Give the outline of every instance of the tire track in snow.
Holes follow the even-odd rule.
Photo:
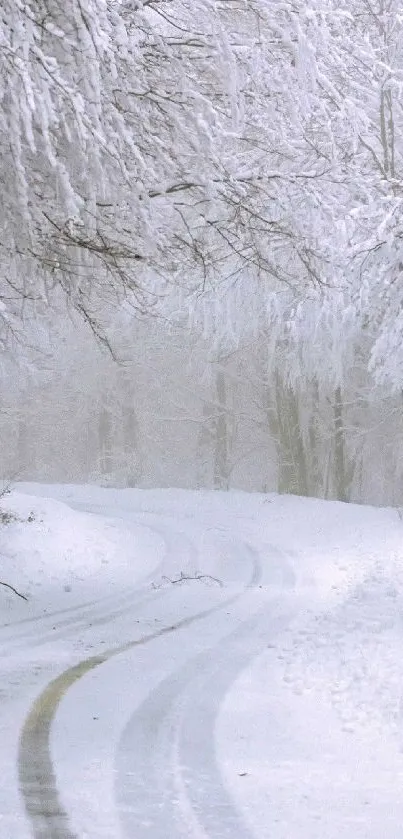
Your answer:
[[[18,760],[19,787],[34,839],[79,839],[70,827],[68,815],[60,801],[50,748],[50,736],[53,719],[64,696],[72,685],[92,670],[113,657],[142,645],[148,644],[164,635],[176,632],[221,610],[240,599],[245,592],[259,585],[262,571],[258,560],[253,553],[252,558],[252,574],[247,584],[243,590],[215,605],[180,620],[175,623],[106,651],[100,655],[90,657],[65,671],[49,684],[34,703],[25,721],[20,738]]]
[[[167,593],[165,589],[159,591],[149,590],[142,592],[137,587],[130,592],[126,592],[122,597],[110,598],[114,608],[105,609],[103,601],[96,601],[95,608],[73,616],[69,619],[57,622],[51,621],[52,626],[44,626],[42,630],[32,637],[32,632],[9,639],[0,654],[5,658],[9,657],[11,651],[16,652],[22,650],[27,651],[27,640],[30,640],[29,649],[36,649],[45,644],[64,639],[81,631],[103,626],[109,623],[113,620],[129,614],[137,607],[144,606],[150,602],[162,599]]]
[[[114,607],[122,605],[134,596],[146,591],[145,587],[153,582],[158,574],[162,574],[170,552],[163,530],[155,527],[140,525],[143,529],[159,536],[164,541],[164,554],[162,558],[150,572],[142,576],[137,580],[135,585],[123,594],[114,594],[76,604],[68,607],[38,615],[34,615],[0,626],[0,640],[7,645],[6,650],[10,650],[10,645],[32,638],[33,631],[39,624],[40,630],[44,628],[45,632],[48,623],[57,624],[57,629],[69,628],[76,624],[80,627],[83,621],[87,622],[93,613],[98,613],[101,607],[103,615],[106,607]],[[49,638],[53,638],[53,626],[49,633]],[[113,611],[109,610],[109,615],[113,618]]]
[[[136,586],[121,594],[108,596],[104,598],[56,612],[24,619],[16,624],[0,628],[0,637],[3,643],[0,649],[0,655],[8,659],[11,651],[26,650],[28,640],[32,643],[28,646],[36,648],[47,643],[62,639],[79,631],[90,628],[104,626],[112,620],[127,615],[136,607],[146,605],[154,600],[159,601],[167,596],[167,589],[155,588],[151,590],[145,587],[147,583],[152,584],[158,575],[162,576],[166,565],[170,566],[172,556],[177,556],[180,539],[182,542],[180,551],[185,554],[190,545],[193,557],[196,550],[184,534],[175,533],[175,543],[171,535],[162,528],[150,525],[149,530],[163,538],[165,546],[164,556],[151,572],[137,582]],[[30,628],[22,627],[22,631],[14,631],[27,622]],[[33,639],[32,624],[36,627],[39,622]]]
[[[213,758],[214,740],[210,743],[206,740],[213,737],[217,689],[212,676],[220,677],[217,662],[217,648],[203,653],[165,679],[142,703],[124,729],[119,746],[117,759],[116,800],[124,835],[138,839],[183,839],[184,835],[190,839],[227,839],[252,839],[223,785]],[[224,669],[226,686],[235,679],[244,664],[234,654],[234,635],[220,641],[225,650]],[[242,628],[242,635],[253,629],[255,624],[246,622]],[[210,682],[205,675],[213,658],[214,666]],[[206,681],[213,697],[212,704],[206,692]],[[251,660],[250,648],[245,663]],[[228,660],[232,661],[229,675]],[[185,747],[189,737],[189,748]]]
[[[121,822],[125,835],[139,839],[184,839],[253,839],[251,834],[224,785],[216,758],[214,741],[216,720],[223,698],[242,670],[267,647],[268,640],[288,625],[296,609],[273,609],[274,601],[223,639],[214,648],[202,652],[159,684],[136,711],[126,726],[121,737],[117,760],[116,794]],[[286,565],[282,568],[284,590],[293,588],[294,579]]]

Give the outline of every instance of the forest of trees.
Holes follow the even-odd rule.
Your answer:
[[[403,505],[403,15],[399,0],[68,0],[3,0],[0,16],[0,206],[1,474],[6,478],[95,482],[121,486],[168,486],[286,492],[380,504]]]

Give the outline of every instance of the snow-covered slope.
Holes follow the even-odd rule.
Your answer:
[[[27,598],[32,609],[40,598],[50,603],[66,594],[80,597],[86,592],[107,587],[121,587],[125,582],[132,584],[139,578],[151,572],[154,564],[159,561],[163,545],[161,537],[155,532],[141,526],[74,510],[60,501],[50,498],[12,492],[0,500],[0,579],[12,585]],[[10,590],[3,587],[0,594],[2,608],[12,609],[17,604]],[[66,605],[73,598],[66,596]]]

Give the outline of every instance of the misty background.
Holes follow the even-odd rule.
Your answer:
[[[0,38],[0,177],[3,201],[0,211],[1,475],[4,480],[92,482],[121,487],[178,487],[289,493],[384,505],[403,505],[403,21],[398,0],[312,0],[308,4],[287,0],[149,0],[110,2],[103,0],[30,0],[26,3],[4,0]]]

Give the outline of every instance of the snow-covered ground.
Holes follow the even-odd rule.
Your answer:
[[[24,600],[5,587],[0,587],[0,696],[0,839],[180,839],[324,839],[400,839],[403,812],[403,523],[398,512],[287,496],[166,490],[145,491],[31,484],[1,499],[0,577],[29,599]]]

